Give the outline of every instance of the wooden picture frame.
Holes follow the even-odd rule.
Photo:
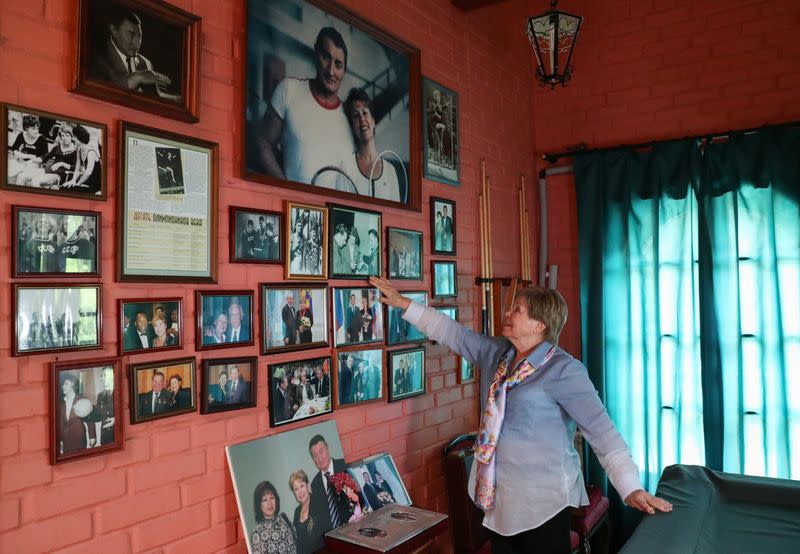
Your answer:
[[[331,279],[364,279],[370,276],[380,276],[382,269],[382,216],[380,212],[329,203],[329,269]]]
[[[119,357],[68,362],[57,361],[50,364],[50,400],[49,404],[50,454],[50,464],[57,464],[105,454],[123,448],[122,387],[121,361]]]
[[[218,144],[122,121],[119,126],[118,235],[118,280],[124,282],[155,282],[215,283],[218,267],[217,258],[218,232]]]
[[[199,121],[199,98],[201,21],[199,17],[161,0],[79,0],[74,76],[72,92],[192,124]],[[133,43],[129,37],[138,33],[138,43]]]
[[[435,260],[431,262],[431,274],[432,292],[431,297],[437,299],[450,298],[454,298],[458,296],[457,273],[457,263],[454,261]]]
[[[12,278],[33,278],[56,277],[60,279],[85,278],[98,278],[102,274],[100,261],[102,224],[100,212],[51,209],[13,205],[12,210],[12,226],[11,237],[17,238],[11,240],[12,262]]]
[[[457,251],[456,235],[456,202],[452,200],[435,197],[430,197],[430,224],[431,250],[432,254],[447,255],[451,255],[455,256]],[[452,216],[448,214],[452,212]]]
[[[157,362],[129,364],[130,404],[130,421],[131,425],[193,412],[197,410],[196,400],[197,396],[195,376],[195,368],[196,362],[194,356]],[[180,378],[178,394],[170,393],[170,384],[176,376]],[[162,385],[156,398],[154,398],[159,379]],[[189,387],[183,387],[188,381]]]
[[[379,300],[381,295],[379,289],[372,287],[331,287],[331,300],[333,346],[337,348],[345,346],[360,346],[370,344],[378,344],[384,341],[383,309]],[[369,317],[365,318],[363,312],[365,302]],[[355,306],[355,310],[350,309]]]
[[[326,347],[329,347],[330,327],[328,296],[328,285],[319,283],[292,283],[260,283],[261,341],[261,351],[262,355]],[[293,297],[289,306],[289,296]]]
[[[413,325],[402,318],[404,310],[387,305],[386,327],[386,346],[393,346],[410,343],[421,342],[427,340],[426,335],[420,331]],[[428,291],[399,291],[402,295],[425,306],[428,305]]]
[[[199,351],[203,350],[249,346],[255,345],[255,339],[254,294],[252,290],[195,290],[196,331],[195,338],[195,348]],[[235,325],[238,318],[239,326]]]
[[[336,409],[376,402],[385,401],[384,390],[385,360],[383,348],[367,348],[365,349],[353,349],[337,350],[334,360],[334,400]],[[361,377],[360,373],[368,373],[366,378]],[[356,379],[360,379],[360,385],[356,385]],[[376,372],[374,368],[375,365],[379,365]],[[347,362],[352,357],[352,363]]]
[[[0,134],[0,147],[3,153],[0,159],[0,188],[14,191],[97,200],[106,200],[108,191],[107,166],[108,128],[105,124],[10,104],[1,104],[0,111],[2,122],[8,131]],[[31,129],[35,123],[37,131],[35,139],[25,135],[25,129]],[[84,131],[76,131],[79,126]]]
[[[122,356],[181,349],[184,347],[186,331],[184,326],[183,297],[169,297],[167,298],[133,298],[117,300],[118,326],[117,338],[119,355]],[[164,330],[161,334],[160,319],[164,320]]]
[[[428,78],[423,78],[422,87],[424,147],[423,166],[424,178],[455,186],[460,186],[460,157],[458,93]]]
[[[201,366],[200,409],[201,414],[207,414],[232,411],[250,408],[256,406],[258,375],[258,358],[254,356],[227,358],[204,359]],[[236,380],[236,385],[231,384]]]
[[[386,227],[386,275],[389,280],[406,280],[421,281],[423,277],[423,233],[420,231],[395,227]]]
[[[477,378],[478,368],[476,364],[472,364],[461,356],[456,356],[457,360],[456,370],[457,382],[461,384],[476,382]]]
[[[328,270],[328,207],[293,202],[286,200],[285,248],[285,276],[287,280],[299,279],[304,280],[327,280]]]
[[[333,413],[333,383],[330,356],[312,358],[275,363],[268,365],[269,418],[271,427],[277,427]],[[302,375],[303,371],[306,375],[304,383]],[[317,375],[321,372],[322,376]]]
[[[231,263],[276,264],[282,265],[284,261],[284,214],[278,211],[262,210],[231,206],[229,210],[229,232],[230,236],[229,259]]]
[[[11,329],[12,356],[33,354],[98,349],[102,348],[102,304],[100,284],[80,284],[68,285],[42,284],[32,285],[14,284],[12,291],[12,312],[15,322]],[[38,312],[51,315],[46,317]]]
[[[416,347],[388,351],[388,378],[389,402],[394,402],[403,399],[426,394],[426,372],[425,368],[426,356],[426,349],[424,345]]]
[[[392,457],[389,452],[381,452],[347,464],[347,471],[362,489],[373,512],[386,504],[395,504],[399,506],[411,506],[412,504],[409,494]],[[381,506],[372,507],[371,495],[364,490],[364,486],[367,482],[363,476],[364,471],[368,472],[377,495],[377,499]],[[380,476],[381,482],[377,483],[376,474]],[[387,497],[381,493],[389,493]]]
[[[310,185],[316,185],[322,195],[417,211],[421,211],[421,122],[419,116],[421,88],[420,50],[330,0],[297,0],[291,7],[302,14],[302,25],[294,25],[292,17],[286,17],[285,0],[248,0],[246,15],[247,46],[243,66],[242,177],[248,180],[308,193]],[[362,88],[370,102],[363,102],[371,118],[367,134],[356,139],[344,111],[349,90]],[[309,90],[318,82],[314,65],[313,44],[332,49],[328,54],[340,71],[329,82],[319,85],[330,98],[322,102],[313,100]],[[356,142],[366,142],[373,137],[380,164],[372,163],[368,174],[356,164]],[[264,140],[274,145],[272,149],[262,147]],[[298,102],[298,94],[302,94],[305,110]],[[334,29],[336,34],[324,33],[321,29]],[[391,86],[377,84],[383,77]],[[338,111],[344,118],[324,112]],[[278,157],[277,143],[284,145]],[[297,120],[294,111],[306,117]]]

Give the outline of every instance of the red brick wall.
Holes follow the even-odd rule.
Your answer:
[[[575,0],[559,3],[560,9],[585,16],[576,51],[574,76],[567,87],[554,90],[536,88],[533,99],[535,148],[538,153],[559,151],[581,142],[592,148],[681,137],[800,120],[800,44],[797,40],[797,30],[800,25],[800,4],[794,0],[709,0],[704,2],[655,0]],[[580,326],[576,204],[572,177],[555,177],[548,182],[549,264],[559,264],[559,285],[571,309],[561,346],[580,356]],[[538,169],[549,165],[539,162]]]
[[[123,402],[125,451],[57,466],[48,464],[48,368],[55,355],[10,357],[10,233],[0,233],[0,539],[0,552],[35,552],[59,549],[87,552],[163,551],[168,552],[245,551],[223,446],[269,434],[266,378],[259,381],[256,409],[206,416],[194,414],[128,427],[127,377]],[[0,195],[0,226],[9,230],[11,204],[90,209],[103,212],[102,286],[104,331],[102,352],[59,354],[61,361],[116,355],[117,298],[176,296],[184,298],[186,330],[194,319],[193,286],[120,284],[114,282],[117,121],[127,120],[220,143],[219,288],[257,288],[259,281],[281,281],[281,269],[228,264],[228,206],[255,205],[268,209],[282,209],[284,199],[322,203],[325,198],[242,181],[236,175],[239,138],[239,75],[244,49],[242,1],[169,0],[203,18],[200,123],[188,125],[70,93],[76,0],[2,1],[0,11],[0,101],[109,124],[109,199],[102,203],[3,191]],[[423,73],[460,93],[462,184],[459,188],[424,181],[422,214],[386,209],[384,223],[425,230],[425,268],[429,268],[428,198],[431,194],[457,200],[459,303],[462,321],[478,326],[479,306],[473,280],[479,264],[477,200],[481,157],[494,180],[495,267],[499,275],[519,272],[516,186],[521,172],[532,178],[532,112],[529,57],[522,32],[524,5],[517,0],[466,15],[451,6],[449,0],[380,2],[372,0],[348,0],[345,5],[421,49]],[[476,385],[456,383],[455,358],[439,346],[429,346],[427,395],[401,402],[340,410],[334,413],[348,460],[388,449],[393,454],[414,501],[423,507],[446,511],[440,449],[449,436],[477,427]],[[261,376],[266,375],[266,364],[296,356],[260,357]],[[194,355],[192,333],[187,333],[184,354]],[[257,347],[232,350],[230,355],[254,355]],[[429,275],[407,288],[430,288]],[[162,356],[140,355],[135,362],[158,361]]]

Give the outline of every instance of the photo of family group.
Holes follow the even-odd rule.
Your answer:
[[[334,346],[365,344],[383,341],[384,336],[383,321],[383,309],[379,301],[380,293],[377,288],[333,288],[334,334]]]
[[[201,413],[212,413],[254,407],[256,403],[255,392],[253,385],[256,381],[258,365],[256,357],[226,358],[225,359],[203,360],[203,367],[201,375]]]
[[[383,398],[383,352],[380,348],[372,350],[361,350],[338,352],[337,359],[337,377],[336,381],[337,401],[337,406],[348,406],[376,400]]]
[[[182,321],[182,300],[178,298],[156,300],[148,299],[138,299],[120,300],[121,328],[118,343],[121,348],[121,354],[157,349],[179,348],[183,344]]]
[[[261,284],[261,298],[263,318],[262,341],[262,352],[265,354],[269,352],[295,350],[327,345],[329,328],[328,321],[327,287],[323,285],[311,285],[289,288],[279,285]]]
[[[14,276],[31,276],[55,274],[78,276],[95,276],[100,274],[97,261],[99,249],[100,214],[96,212],[71,212],[14,206],[12,215],[17,240],[11,244],[15,250],[14,263]]]
[[[331,360],[329,356],[311,359],[269,365],[270,385],[269,393],[270,425],[275,426],[332,412],[332,401],[331,397],[332,385],[330,368]]]
[[[196,411],[195,359],[193,357],[154,363],[130,364],[131,410],[131,425],[155,419]]]
[[[343,278],[361,276],[380,275],[382,266],[381,245],[382,217],[379,212],[346,208],[330,205],[331,235],[330,255],[331,259],[331,276]]]

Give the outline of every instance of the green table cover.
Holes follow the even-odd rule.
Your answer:
[[[661,476],[656,495],[673,503],[673,512],[645,516],[622,550],[621,554],[713,554],[800,553],[800,481],[737,475],[715,471],[700,466],[674,465],[666,468]]]

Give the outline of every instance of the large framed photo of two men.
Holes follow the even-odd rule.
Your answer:
[[[423,126],[425,135],[424,146],[424,177],[433,180],[447,184],[458,186],[460,182],[459,160],[460,158],[458,96],[456,92],[429,79],[425,78],[423,82],[423,93],[424,119]]]
[[[199,121],[199,92],[200,18],[161,0],[79,0],[77,53],[73,92],[166,117],[192,123]]]
[[[102,454],[122,448],[121,389],[122,382],[120,358],[108,358],[75,362],[55,362],[51,364],[50,381],[50,399],[51,463],[56,464]]]
[[[322,415],[333,411],[331,369],[331,358],[327,356],[274,364],[269,365],[269,403],[270,425],[274,427]]]
[[[195,358],[191,357],[153,363],[131,364],[129,369],[131,424],[136,424],[148,421],[196,411]]]
[[[362,278],[366,276],[380,276],[382,265],[381,247],[382,227],[382,216],[379,212],[334,205],[330,204],[329,208],[330,220],[330,240],[331,278]]]
[[[203,360],[201,372],[201,413],[205,414],[242,409],[256,406],[256,389],[258,366],[258,361],[256,357],[241,357],[237,358],[208,359]]]
[[[298,283],[291,287],[279,284],[261,284],[262,334],[262,351],[264,355],[276,352],[307,349],[329,346],[329,320],[327,296],[327,285],[310,283],[302,284]]]
[[[421,130],[418,115],[420,104],[420,53],[418,49],[389,34],[330,0],[248,0],[247,5],[247,44],[244,88],[245,124],[243,172],[245,179],[306,191],[309,185],[319,187],[323,195],[351,199],[369,199],[373,203],[419,211],[421,199]]]

